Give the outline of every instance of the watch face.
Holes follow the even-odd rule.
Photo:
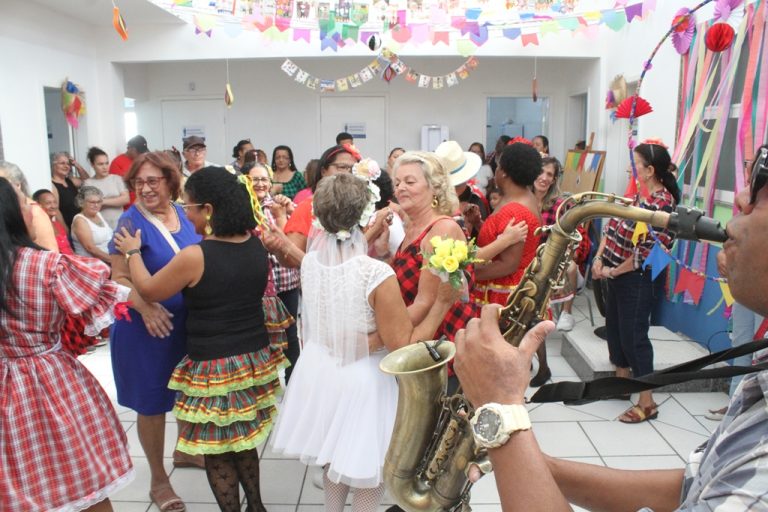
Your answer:
[[[477,435],[486,440],[492,440],[496,437],[501,426],[501,420],[499,415],[492,411],[487,409],[483,409],[478,416],[474,429]]]

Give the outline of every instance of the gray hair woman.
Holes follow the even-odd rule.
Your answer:
[[[29,197],[28,184],[27,180],[22,170],[16,164],[6,161],[0,160],[0,176],[5,178],[25,197],[25,203],[21,208],[30,208],[32,219],[30,236],[35,243],[41,247],[54,252],[58,252],[58,246],[53,226],[43,209]]]
[[[414,328],[400,294],[396,278],[390,266],[366,255],[367,247],[360,225],[366,223],[366,213],[374,200],[365,181],[343,172],[320,180],[313,198],[314,212],[323,229],[314,229],[301,268],[303,288],[302,317],[305,344],[288,388],[272,438],[275,452],[296,455],[303,461],[311,461],[324,468],[325,511],[342,512],[350,489],[354,488],[353,511],[376,512],[384,492],[381,470],[392,430],[382,433],[381,425],[391,425],[397,409],[396,382],[393,376],[380,371],[378,365],[387,352],[422,339],[430,338],[457,297],[448,283],[441,286],[422,321]],[[315,389],[318,375],[325,381],[322,400],[306,400]],[[376,330],[381,341],[374,342],[368,336]]]
[[[80,209],[80,213],[76,214],[72,223],[72,239],[74,252],[78,255],[97,258],[107,263],[111,262],[108,246],[113,234],[113,230],[100,213],[103,203],[104,196],[99,188],[92,186],[82,186],[78,191],[75,200],[76,206]]]

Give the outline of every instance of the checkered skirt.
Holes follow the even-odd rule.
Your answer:
[[[177,449],[188,454],[215,454],[252,449],[265,441],[270,432],[277,413],[276,405],[278,396],[282,394],[278,370],[288,366],[288,362],[280,348],[271,344],[259,351],[204,361],[194,361],[185,356],[173,372],[168,388],[178,390],[173,414],[184,422],[180,424],[180,434]]]
[[[81,510],[102,500],[132,478],[132,464],[127,449],[127,438],[107,395],[87,369],[69,354],[59,351],[40,356],[0,360],[0,408],[3,420],[0,425],[0,511]]]
[[[0,510],[19,512],[51,510],[82,510],[101,501],[133,478],[132,464],[127,449],[127,438],[107,395],[90,372],[72,356],[56,347],[67,314],[89,317],[114,305],[117,289],[108,279],[109,268],[95,260],[74,258],[37,250],[24,248],[18,250],[13,276],[16,293],[8,297],[9,311],[18,313],[15,317],[7,311],[0,312]]]

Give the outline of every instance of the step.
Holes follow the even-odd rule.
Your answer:
[[[613,376],[615,368],[609,361],[607,342],[594,334],[594,328],[587,322],[578,322],[572,331],[563,334],[561,354],[581,379],[587,381],[603,377]],[[652,326],[648,332],[654,349],[654,369],[658,371],[708,354],[707,350],[699,344],[682,335],[673,332],[662,326]],[[673,392],[697,392],[728,391],[731,379],[703,379],[661,387],[658,391]]]

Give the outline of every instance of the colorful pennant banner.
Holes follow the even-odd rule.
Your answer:
[[[385,36],[400,44],[421,45],[455,44],[462,55],[467,56],[472,47],[477,48],[494,38],[519,39],[521,46],[539,45],[542,38],[564,32],[575,33],[590,38],[596,37],[602,25],[616,32],[632,21],[641,20],[655,8],[656,0],[636,0],[629,6],[627,1],[592,0],[580,9],[580,0],[469,0],[462,2],[443,0],[391,0],[384,2],[369,0],[213,0],[203,1],[181,0],[153,0],[161,7],[194,24],[196,34],[210,35],[216,27],[223,26],[227,34],[235,38],[241,31],[232,28],[239,24],[244,31],[259,31],[267,41],[320,41],[321,49],[336,51],[347,44],[368,44],[373,36]]]
[[[406,82],[414,84],[421,88],[441,89],[456,86],[459,82],[468,78],[470,74],[478,65],[477,57],[470,57],[460,66],[446,75],[434,76],[419,73],[407,65],[391,50],[384,48],[376,59],[356,73],[335,79],[322,79],[314,76],[302,69],[290,59],[286,59],[280,66],[284,73],[309,89],[324,92],[343,92],[357,88],[370,81],[376,76],[388,82],[397,76],[404,75]]]

